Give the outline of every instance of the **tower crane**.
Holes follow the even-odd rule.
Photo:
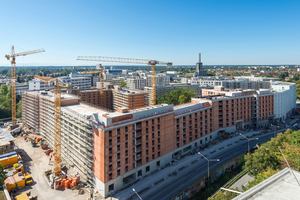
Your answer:
[[[156,65],[158,64],[163,65],[172,66],[172,63],[170,62],[163,62],[155,60],[142,59],[124,58],[114,57],[94,56],[78,56],[77,60],[94,61],[110,62],[127,63],[144,64],[151,65],[152,76],[151,79],[151,85],[152,89],[151,94],[151,105],[155,105],[156,103]]]
[[[61,88],[72,89],[72,87],[63,86],[58,84],[58,80],[56,78],[46,77],[39,76],[35,75],[34,78],[47,83],[53,81],[55,82],[54,89],[54,171],[56,176],[59,176],[61,173]]]
[[[15,53],[14,46],[12,46],[11,53],[10,55],[6,54],[5,56],[7,59],[8,61],[11,57],[11,73],[12,91],[12,127],[15,127],[16,125],[16,63],[15,58],[19,56],[24,56],[32,54],[40,53],[45,51],[44,49],[40,49],[28,51],[17,53]]]

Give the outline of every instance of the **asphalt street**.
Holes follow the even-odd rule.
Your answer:
[[[162,182],[160,186],[154,188],[141,194],[140,195],[143,200],[155,200],[153,199],[167,200],[171,198],[197,180],[203,176],[207,174],[207,162],[204,158],[199,161],[195,163],[183,170],[179,172],[177,176],[170,180],[166,182]],[[218,166],[222,165],[222,164],[238,155],[239,155],[248,150],[248,143],[246,138],[230,148],[226,151],[220,152],[207,157],[210,159],[219,159],[219,162],[210,162],[210,168],[211,170]],[[255,136],[260,139],[250,141],[250,148],[252,148],[258,143],[263,143],[269,141],[275,135],[272,133],[266,133],[268,134]],[[139,199],[136,195],[133,199]],[[282,132],[285,130],[281,130]]]

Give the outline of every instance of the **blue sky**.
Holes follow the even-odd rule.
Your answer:
[[[47,52],[17,58],[17,66],[44,65],[67,65],[71,66],[84,65],[95,65],[97,62],[76,61],[77,56],[106,56],[153,59],[163,61],[172,62],[176,65],[187,64],[195,64],[197,60],[197,53],[202,52],[202,61],[204,65],[273,64],[300,64],[300,41],[299,37],[300,23],[300,1],[252,0],[189,0],[185,1],[169,0],[145,0],[61,1],[56,0],[46,1],[30,0],[24,1],[16,0],[14,1],[1,1],[0,10],[0,66],[7,66],[11,65],[4,57],[10,50],[12,44],[21,49],[16,48],[16,52],[33,49],[44,48]],[[111,63],[102,63],[107,66]]]

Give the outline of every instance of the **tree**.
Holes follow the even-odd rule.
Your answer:
[[[7,177],[6,174],[8,172],[5,172],[3,167],[1,163],[0,164],[0,183],[3,183],[1,184],[0,185],[2,186]]]
[[[20,77],[18,76],[16,81],[19,83],[21,83]]]
[[[293,133],[292,131],[291,138],[291,144],[293,145],[300,146],[300,131],[294,131]]]
[[[239,194],[232,192],[227,191],[224,193],[221,191],[219,191],[216,196],[212,198],[208,198],[208,200],[230,200],[239,195]],[[233,190],[238,191],[237,189],[231,188],[229,189]]]
[[[17,110],[16,115],[18,116],[22,116],[22,101],[21,99],[17,105]]]
[[[0,95],[6,96],[5,95],[7,94],[8,90],[8,88],[6,84],[2,84],[1,87],[0,91]]]
[[[285,143],[289,143],[290,141],[290,135],[288,131],[288,129],[285,134],[279,133],[276,138],[272,138],[270,142],[269,140],[267,143],[267,145],[269,149],[272,153],[280,153],[279,150],[280,147],[281,149],[284,144]]]
[[[196,92],[192,90],[187,90],[189,89],[185,88],[186,87],[174,90],[173,90],[169,93],[162,95],[162,97],[157,99],[157,103],[160,104],[171,104],[176,105],[190,102],[192,97],[196,96]]]
[[[262,146],[258,149],[252,154],[247,154],[245,157],[245,166],[249,171],[249,175],[256,176],[260,173],[264,172],[268,167],[271,169],[278,169],[280,165],[279,164],[278,159],[274,153],[266,148]]]
[[[267,179],[275,174],[281,170],[276,169],[278,170],[276,170],[269,168],[267,170],[257,175],[257,176],[254,180],[248,181],[248,185],[249,184],[247,188],[245,189],[247,190],[253,187],[263,181]]]
[[[126,87],[126,82],[122,81],[120,83],[121,88],[122,87]]]

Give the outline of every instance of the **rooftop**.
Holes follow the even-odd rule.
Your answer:
[[[6,138],[0,138],[0,146],[2,147],[3,146],[10,145],[10,141],[9,143]]]
[[[28,91],[24,93],[29,94],[31,94],[37,96],[39,96],[43,98],[49,99],[50,101],[54,101],[54,93],[53,91],[49,91],[42,90],[38,91]],[[70,94],[65,93],[61,93],[61,101],[74,99],[78,99],[79,98],[75,96]]]
[[[290,171],[289,168],[285,168],[276,174],[243,193],[235,198],[233,199],[236,200],[255,200],[276,199],[299,199],[300,193],[299,186],[296,180],[293,175]],[[300,173],[296,171],[292,170],[297,179],[300,180]]]

